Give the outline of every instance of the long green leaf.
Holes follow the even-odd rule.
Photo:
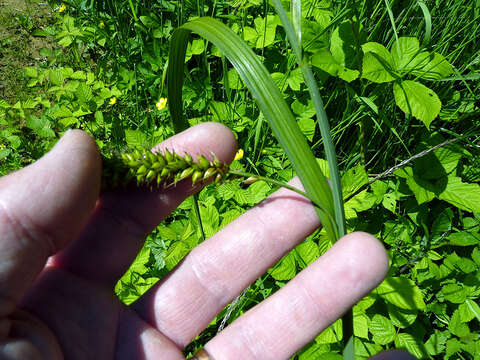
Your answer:
[[[289,20],[280,0],[273,0],[274,7],[281,20],[290,43],[306,83],[315,108],[324,145],[326,157],[329,165],[330,174],[330,178],[332,182],[332,190],[335,213],[335,218],[338,231],[338,237],[345,235],[345,218],[342,191],[335,149],[331,135],[329,123],[315,78],[306,60],[302,54],[301,45],[299,41],[300,37],[295,34],[296,30]]]
[[[183,113],[182,92],[184,64],[186,45],[191,32],[196,33],[214,44],[226,57],[233,65],[251,93],[272,128],[274,133],[290,159],[307,193],[315,203],[320,204],[324,209],[315,209],[332,242],[338,238],[338,231],[334,220],[335,216],[332,195],[327,181],[320,169],[306,141],[281,93],[263,64],[243,40],[238,37],[233,31],[222,23],[212,18],[204,17],[185,24],[176,30],[172,36],[167,77],[168,85],[168,94],[170,101],[170,110],[176,129],[186,128],[186,122]]]

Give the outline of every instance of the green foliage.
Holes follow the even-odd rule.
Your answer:
[[[480,187],[479,114],[480,66],[475,40],[480,36],[479,5],[466,1],[406,2],[377,0],[372,2],[308,1],[302,1],[300,14],[291,14],[305,61],[311,65],[323,98],[339,161],[348,232],[359,230],[370,232],[382,240],[390,256],[390,271],[386,280],[353,308],[356,358],[365,359],[385,349],[404,348],[419,358],[471,359],[480,358],[480,307]],[[104,156],[124,153],[126,147],[146,149],[174,134],[170,116],[159,100],[172,95],[165,85],[170,43],[174,29],[205,14],[220,20],[243,39],[265,65],[306,142],[313,151],[322,172],[329,176],[315,108],[286,36],[285,29],[269,4],[257,1],[202,3],[93,1],[69,1],[64,13],[53,12],[53,19],[40,28],[32,16],[17,17],[19,24],[29,35],[46,41],[38,60],[17,71],[29,96],[0,98],[0,170],[3,174],[22,167],[41,157],[68,128],[81,128],[94,136]],[[232,128],[246,157],[233,162],[229,169],[257,174],[284,183],[297,173],[272,134],[239,73],[227,63],[219,48],[196,36],[187,43],[185,61],[178,62],[178,72],[185,75],[182,104],[186,127],[206,121],[219,121]],[[199,222],[208,238],[275,190],[272,185],[260,181],[248,186],[236,179],[217,187],[207,186],[199,195],[200,221],[196,216],[192,200],[187,200],[147,238],[144,248],[116,287],[116,294],[129,305],[177,265],[186,254],[203,240]],[[332,246],[324,230],[317,231],[296,247],[253,284],[226,321],[230,323],[278,289]],[[299,359],[341,359],[342,323],[335,323],[294,356]],[[186,354],[203,345],[217,329],[226,312],[222,311],[205,332],[186,349]],[[1,53],[14,44],[0,38]],[[389,169],[385,176],[375,178]]]

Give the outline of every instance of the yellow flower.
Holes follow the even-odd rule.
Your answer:
[[[265,149],[263,149],[262,152],[263,154],[267,154],[267,150]]]
[[[234,160],[240,160],[242,159],[244,155],[244,151],[243,149],[239,149],[236,154]]]
[[[158,110],[162,110],[166,107],[167,103],[167,98],[162,98],[164,97],[160,98],[156,104],[156,106]]]
[[[116,97],[112,97],[111,99],[110,97],[109,103],[110,105],[114,105],[117,101]]]
[[[102,30],[105,26],[105,25],[104,21],[100,21],[99,26]]]
[[[58,12],[61,13],[65,11],[66,9],[66,5],[62,3],[58,9]]]

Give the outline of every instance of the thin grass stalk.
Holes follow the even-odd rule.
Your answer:
[[[288,18],[286,13],[281,4],[280,0],[274,0],[273,3],[283,25],[289,41],[291,45],[304,78],[316,110],[319,125],[325,150],[325,152],[330,171],[330,179],[332,183],[332,192],[334,204],[336,224],[338,229],[338,236],[337,240],[345,234],[345,218],[342,193],[341,185],[335,149],[331,135],[329,123],[323,104],[316,81],[306,59],[302,57],[302,52],[299,40],[300,39]]]
[[[128,0],[130,8],[131,8],[131,11],[134,18],[135,22],[138,22],[138,20],[134,6],[132,2],[132,0]]]
[[[338,237],[336,240],[345,235],[345,217],[342,191],[335,149],[330,131],[330,127],[316,81],[307,61],[302,55],[301,42],[301,34],[298,34],[299,30],[294,28],[289,20],[280,0],[273,0],[274,7],[282,22],[288,39],[296,57],[315,107],[330,173],[330,178],[332,182],[332,190],[335,212],[336,225],[338,230]],[[342,318],[342,327],[344,350],[343,354],[344,359],[353,360],[354,356],[353,329],[353,312],[350,308]]]

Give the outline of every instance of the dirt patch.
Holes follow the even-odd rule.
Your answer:
[[[24,100],[32,95],[30,89],[26,87],[26,81],[23,75],[23,67],[37,64],[41,59],[39,51],[43,48],[52,46],[45,38],[35,37],[31,35],[35,30],[43,28],[53,23],[55,18],[52,12],[50,5],[45,1],[29,0],[0,0],[0,97],[10,103],[14,103],[19,100]]]

